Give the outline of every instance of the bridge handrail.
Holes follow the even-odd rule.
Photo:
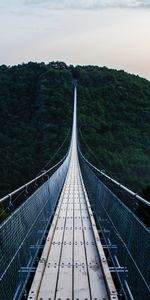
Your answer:
[[[47,170],[44,170],[41,174],[25,184],[20,187],[12,192],[8,194],[2,198],[0,200],[0,204],[2,204],[7,200],[12,198],[12,196],[13,196],[19,192],[23,191],[23,190],[28,188],[31,184],[36,183],[36,181],[46,175],[52,171],[64,161],[68,154],[68,150],[66,154],[58,163],[57,162],[54,166]]]
[[[132,192],[132,191],[109,176],[103,171],[100,170],[90,163],[85,157],[82,153],[79,147],[79,150],[80,154],[85,161],[90,167],[103,176],[108,179],[112,182],[117,186],[126,192],[134,198],[141,202],[148,207],[150,207],[150,202],[146,200],[140,196],[136,193]]]

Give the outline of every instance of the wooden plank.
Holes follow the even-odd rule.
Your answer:
[[[80,191],[77,196],[78,204],[75,204],[74,219],[74,299],[90,299],[89,283],[87,271],[86,259],[85,255],[84,242],[82,229],[81,214],[80,206],[80,202],[82,202],[82,195],[80,198]]]
[[[59,263],[61,252],[61,246],[63,242],[64,228],[64,227],[66,220],[66,215],[67,203],[69,203],[65,201],[68,199],[64,199],[64,197],[66,186],[65,184],[62,194],[63,194],[62,200],[58,214],[57,221],[57,223],[55,227],[55,231],[53,237],[49,254],[42,279],[37,299],[49,299],[47,298],[55,299],[56,288],[57,284],[57,280],[59,268]],[[68,180],[67,178],[66,184],[67,184]]]
[[[65,188],[65,184],[64,187],[64,188],[60,197],[59,203],[56,210],[51,226],[45,244],[42,254],[42,255],[38,264],[38,265],[34,278],[30,291],[28,297],[28,299],[32,299],[33,300],[37,299],[38,295],[44,272],[48,258],[49,253],[53,238],[54,235],[57,227],[58,216],[61,208],[61,205],[63,201],[63,193]]]
[[[61,258],[60,260],[59,273],[57,287],[56,295],[56,299],[72,299],[72,263],[73,243],[73,205],[72,201],[70,204],[70,196],[67,209],[66,220],[64,236],[62,248]]]

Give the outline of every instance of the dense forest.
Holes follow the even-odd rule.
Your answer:
[[[71,131],[73,100],[73,87],[72,83],[73,79],[78,79],[78,124],[80,144],[85,156],[99,168],[104,170],[114,178],[134,191],[142,195],[148,199],[150,188],[150,141],[149,137],[150,129],[150,82],[137,76],[128,74],[123,71],[112,70],[105,67],[89,66],[68,66],[62,62],[52,62],[48,64],[31,62],[29,63],[10,67],[4,65],[0,66],[0,176],[0,198],[31,179],[39,173],[41,169],[46,168],[52,165],[64,155],[68,148]]]

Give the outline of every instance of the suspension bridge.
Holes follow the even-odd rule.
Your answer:
[[[70,146],[66,156],[56,165],[9,195],[0,200],[0,204],[11,209],[14,205],[13,200],[19,195],[26,194],[26,200],[12,211],[11,215],[0,225],[0,300],[22,299],[41,300],[125,300],[150,300],[150,249],[149,244],[150,230],[121,199],[106,186],[103,179],[109,180],[113,185],[117,186],[136,203],[141,203],[149,210],[150,203],[118,183],[104,173],[97,169],[86,160],[79,148],[77,134],[77,87],[75,83],[74,92],[74,104],[72,134]]]

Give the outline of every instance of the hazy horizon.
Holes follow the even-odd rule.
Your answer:
[[[0,4],[0,19],[1,24],[0,31],[1,37],[0,60],[0,64],[13,65],[25,63],[30,61],[41,62],[62,61],[69,65],[92,65],[105,66],[109,68],[120,70],[146,78],[150,80],[150,60],[149,56],[150,50],[150,39],[149,35],[150,21],[150,1],[126,0],[102,0],[78,0],[74,1],[60,0],[5,0],[6,3]]]

